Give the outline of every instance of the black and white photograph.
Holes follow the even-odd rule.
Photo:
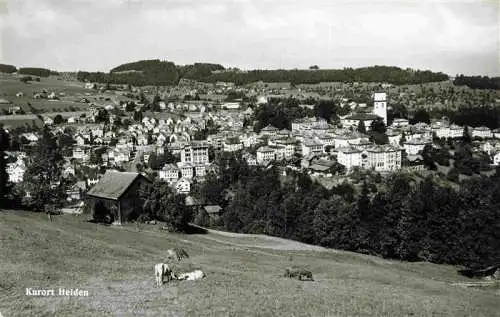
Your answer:
[[[0,317],[160,316],[171,317],[500,317],[500,0],[0,0]]]

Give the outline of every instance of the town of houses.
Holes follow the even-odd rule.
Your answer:
[[[451,124],[446,120],[433,120],[431,124],[421,123],[411,125],[407,119],[396,118],[387,129],[388,144],[378,145],[369,140],[368,134],[359,132],[357,128],[362,123],[368,131],[374,119],[380,118],[387,124],[387,93],[373,93],[373,108],[368,110],[365,103],[351,103],[350,107],[361,111],[354,111],[348,115],[341,117],[340,124],[334,125],[322,119],[311,117],[294,120],[291,124],[291,130],[277,128],[269,125],[256,134],[251,126],[244,127],[244,121],[250,118],[255,110],[251,107],[245,107],[241,101],[214,104],[205,102],[159,102],[160,112],[145,112],[143,117],[124,128],[111,129],[117,117],[111,113],[117,107],[126,108],[127,102],[104,105],[91,105],[85,115],[68,117],[63,124],[54,124],[54,118],[45,115],[44,124],[50,126],[54,134],[61,133],[71,128],[74,145],[67,155],[63,175],[77,175],[78,182],[68,193],[68,200],[79,200],[82,193],[97,183],[104,170],[113,169],[137,171],[139,166],[149,166],[151,156],[159,157],[169,150],[176,159],[149,171],[161,180],[171,185],[177,192],[189,194],[193,182],[203,181],[204,176],[210,172],[217,173],[218,167],[210,156],[211,149],[216,153],[241,151],[248,165],[268,165],[278,161],[297,159],[301,163],[290,168],[306,170],[310,175],[322,177],[336,177],[335,166],[343,165],[346,175],[357,168],[373,170],[382,173],[400,170],[425,170],[421,154],[425,146],[433,145],[433,138],[462,138],[465,127]],[[480,141],[475,143],[475,150],[485,152],[490,156],[492,165],[500,166],[500,131],[482,127],[468,128],[469,134]],[[22,151],[8,154],[12,156],[7,169],[10,183],[21,183],[26,169],[27,155]],[[203,140],[194,138],[196,133],[205,129],[209,122],[217,126],[219,132],[207,135]],[[22,137],[26,144],[36,144],[39,136],[35,133],[23,133]],[[96,118],[103,109],[109,112],[108,122],[96,123]],[[256,107],[266,102],[268,95],[256,97]],[[211,93],[222,93],[228,87],[224,86]],[[86,88],[93,89],[89,83]]]

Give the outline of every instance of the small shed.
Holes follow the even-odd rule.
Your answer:
[[[107,171],[95,185],[87,192],[87,202],[91,210],[95,220],[105,220],[108,216],[110,222],[120,223],[133,220],[143,213],[144,201],[139,196],[139,189],[144,184],[150,183],[150,181],[140,173],[130,172]]]
[[[202,208],[207,212],[211,220],[218,220],[222,214],[223,210],[221,206],[217,205],[207,205]]]

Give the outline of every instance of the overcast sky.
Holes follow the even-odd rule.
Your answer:
[[[79,70],[106,71],[122,63],[145,59],[165,59],[180,64],[199,62],[212,62],[245,69],[268,68],[305,68],[315,64],[323,68],[335,68],[377,65],[391,65],[446,72],[452,76],[458,73],[473,75],[500,75],[499,0],[254,0],[0,0],[0,62],[23,66],[37,66],[63,71]]]

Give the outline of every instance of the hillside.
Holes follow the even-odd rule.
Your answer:
[[[450,283],[468,280],[457,275],[455,267],[422,263],[405,263],[304,245],[292,241],[255,235],[221,234],[215,232],[194,235],[170,234],[158,230],[159,225],[129,225],[121,227],[107,227],[86,222],[84,216],[58,216],[50,223],[44,214],[35,214],[19,211],[0,211],[0,312],[5,316],[129,316],[136,315],[159,316],[476,316],[500,316],[499,289],[467,289]],[[188,251],[190,258],[173,266],[176,272],[199,268],[207,273],[206,279],[193,282],[173,282],[160,288],[154,287],[153,265],[165,259],[166,249],[180,247]],[[89,292],[89,297],[25,297],[25,287],[40,288],[78,288]],[[284,268],[292,264],[305,266],[314,273],[315,282],[301,282],[280,277]]]
[[[17,71],[17,68],[15,66],[6,64],[0,64],[0,73],[13,73]]]
[[[182,78],[212,83],[220,81],[227,82],[233,82],[237,84],[247,84],[260,81],[269,82],[289,82],[295,84],[314,84],[322,82],[385,82],[398,85],[407,84],[417,84],[449,80],[445,73],[407,69],[387,66],[377,66],[358,68],[331,69],[317,70],[285,70],[281,69],[275,70],[253,70],[244,72],[236,70],[225,70],[222,65],[206,63],[196,63],[192,65],[176,66],[173,62],[156,60],[144,60],[120,65],[114,68],[108,73],[96,72],[98,73],[78,72],[78,79],[82,81],[107,82],[116,84],[147,85],[169,85],[176,84]]]

